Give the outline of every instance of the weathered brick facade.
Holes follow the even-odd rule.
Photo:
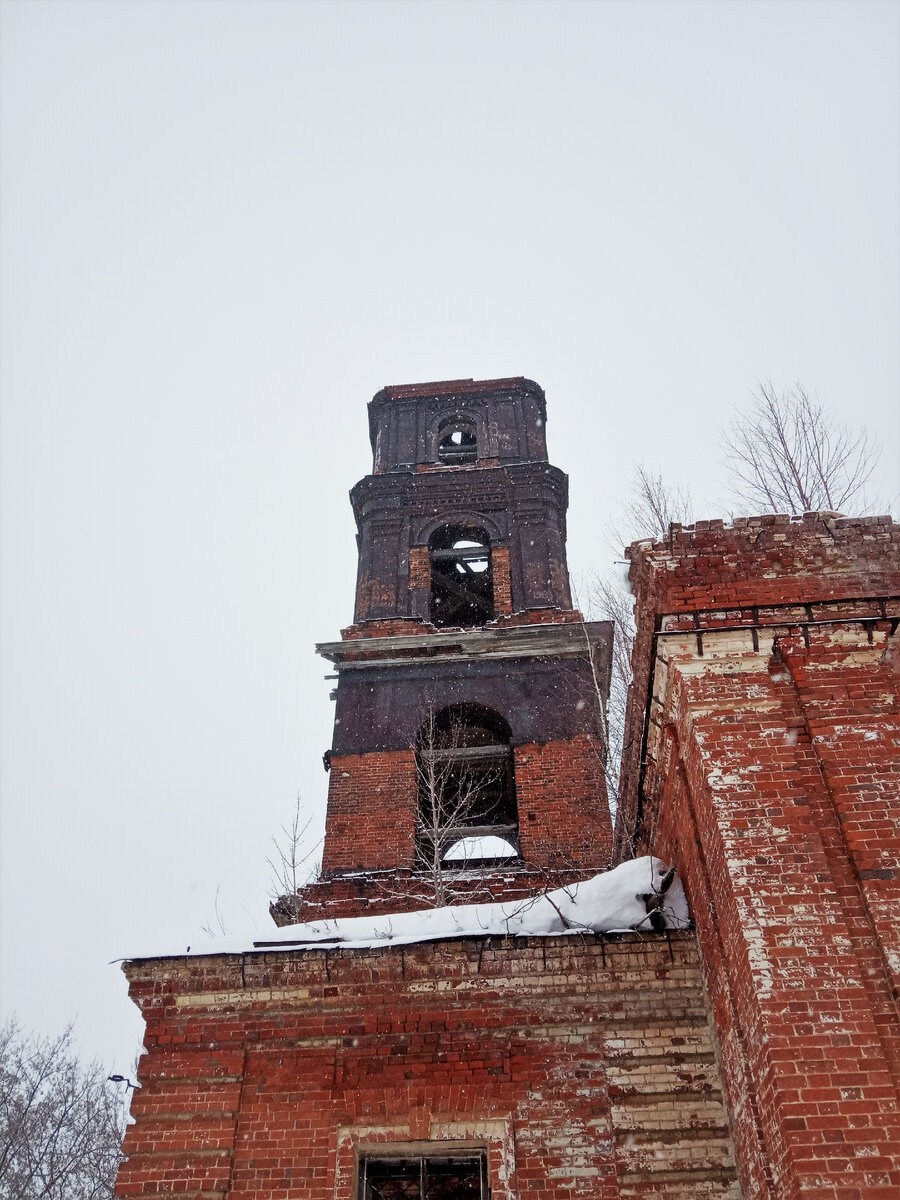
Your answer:
[[[321,950],[131,963],[126,968],[133,996],[147,1019],[146,1051],[117,1191],[120,1196],[331,1200],[356,1196],[356,1163],[364,1150],[486,1149],[493,1200],[733,1197],[737,1195],[695,942],[690,933],[645,937],[504,940],[488,938],[361,951]]]
[[[774,517],[673,528],[667,541],[632,546],[632,573],[639,624],[628,732],[630,747],[618,837],[622,854],[631,840],[676,863],[689,893],[719,1038],[722,1068],[745,1195],[883,1200],[900,1194],[900,1046],[898,900],[900,896],[900,695],[897,648],[900,607],[900,529],[886,518],[845,519],[811,513],[801,520]]]
[[[354,625],[320,649],[339,672],[323,871],[301,894],[304,920],[409,911],[434,901],[435,883],[422,868],[423,762],[503,764],[483,777],[494,807],[451,830],[446,843],[472,829],[498,833],[516,853],[479,870],[447,871],[452,902],[528,896],[647,850],[676,865],[687,889],[697,932],[468,938],[357,949],[256,943],[242,952],[131,961],[124,969],[148,1026],[118,1195],[223,1200],[363,1200],[359,1174],[372,1156],[405,1163],[474,1154],[496,1200],[886,1199],[900,1195],[900,943],[895,912],[900,884],[900,530],[885,519],[778,518],[702,523],[630,549],[638,628],[615,848],[606,811],[601,700],[609,676],[610,628],[585,623],[571,605],[565,556],[566,477],[546,462],[544,394],[530,380],[508,379],[384,388],[369,405],[374,471],[352,491],[361,551]],[[435,712],[457,719],[470,740],[422,743],[422,727]]]

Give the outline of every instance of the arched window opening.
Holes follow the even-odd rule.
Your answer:
[[[480,627],[495,616],[493,577],[489,539],[483,529],[461,525],[446,525],[437,530],[429,541],[431,573],[430,620],[437,626]]]
[[[449,465],[456,465],[475,462],[477,458],[477,437],[474,425],[470,422],[463,420],[452,420],[441,428],[438,435],[437,457],[440,462]]]
[[[420,864],[430,870],[465,869],[476,865],[485,865],[519,856],[518,825],[510,729],[497,714],[473,705],[455,705],[432,715],[419,732],[416,747],[416,760],[419,789],[418,844]]]

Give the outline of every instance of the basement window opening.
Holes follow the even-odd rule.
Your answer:
[[[404,1158],[366,1156],[360,1163],[360,1200],[489,1200],[485,1153],[469,1153],[465,1155],[426,1155]]]
[[[483,625],[495,617],[493,575],[490,542],[486,532],[478,527],[454,524],[441,527],[428,539],[431,573],[430,620],[437,626],[474,627]]]

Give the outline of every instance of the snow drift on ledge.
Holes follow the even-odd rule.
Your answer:
[[[263,939],[248,942],[247,938],[209,938],[183,949],[138,956],[143,958],[254,953],[281,949],[373,948],[451,938],[494,935],[513,936],[542,936],[592,932],[652,932],[644,896],[657,892],[666,867],[660,860],[647,855],[575,884],[515,901],[458,905],[401,913],[337,919],[284,926]],[[680,880],[676,876],[661,899],[660,909],[668,929],[685,928],[689,922],[687,903]]]

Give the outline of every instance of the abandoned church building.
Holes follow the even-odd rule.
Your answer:
[[[826,513],[699,522],[629,548],[637,629],[616,829],[605,795],[605,704],[612,630],[573,609],[566,560],[567,477],[547,460],[545,395],[533,381],[517,378],[386,387],[368,405],[374,468],[351,492],[360,555],[353,624],[319,649],[337,676],[323,865],[318,879],[274,907],[271,936],[236,948],[131,960],[123,966],[147,1029],[117,1195],[221,1200],[578,1200],[722,1198],[888,1200],[900,1194],[900,526],[883,517],[846,518]]]

